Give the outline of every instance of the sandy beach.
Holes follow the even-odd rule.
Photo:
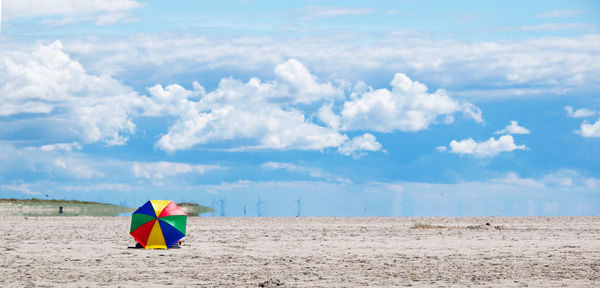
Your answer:
[[[188,219],[188,232],[181,249],[157,250],[127,249],[135,243],[129,235],[129,217],[3,217],[0,226],[0,272],[1,287],[99,287],[164,287],[362,287],[367,286],[390,287],[398,286],[447,287],[485,286],[498,287],[600,287],[600,217],[450,218],[214,218],[192,217]]]

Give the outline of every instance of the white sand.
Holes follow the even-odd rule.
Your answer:
[[[430,286],[555,287],[600,287],[600,217],[504,218],[188,218],[188,232],[182,249],[158,250],[126,249],[134,243],[129,234],[129,217],[46,217],[42,218],[0,217],[0,283],[2,287],[39,286],[182,287],[212,287],[217,286],[240,287],[295,287]],[[441,229],[410,229],[416,222],[446,226]]]

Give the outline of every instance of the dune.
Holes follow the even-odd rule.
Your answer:
[[[87,201],[67,200],[39,199],[34,198],[30,199],[0,199],[0,216],[113,216],[126,215],[136,210],[136,208],[127,207],[111,204]],[[188,216],[198,216],[202,214],[212,212],[213,208],[193,203],[177,203],[181,209],[185,211]],[[62,214],[60,211],[62,206]]]

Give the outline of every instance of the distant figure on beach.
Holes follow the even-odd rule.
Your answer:
[[[61,206],[60,205],[58,213],[61,214],[63,213],[63,207]]]

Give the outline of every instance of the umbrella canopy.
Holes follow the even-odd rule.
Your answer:
[[[184,211],[182,210],[172,201],[150,200],[140,207],[132,214],[130,234],[136,240],[146,249],[166,249],[170,247],[180,239],[184,237],[186,233],[186,225],[187,217]]]

